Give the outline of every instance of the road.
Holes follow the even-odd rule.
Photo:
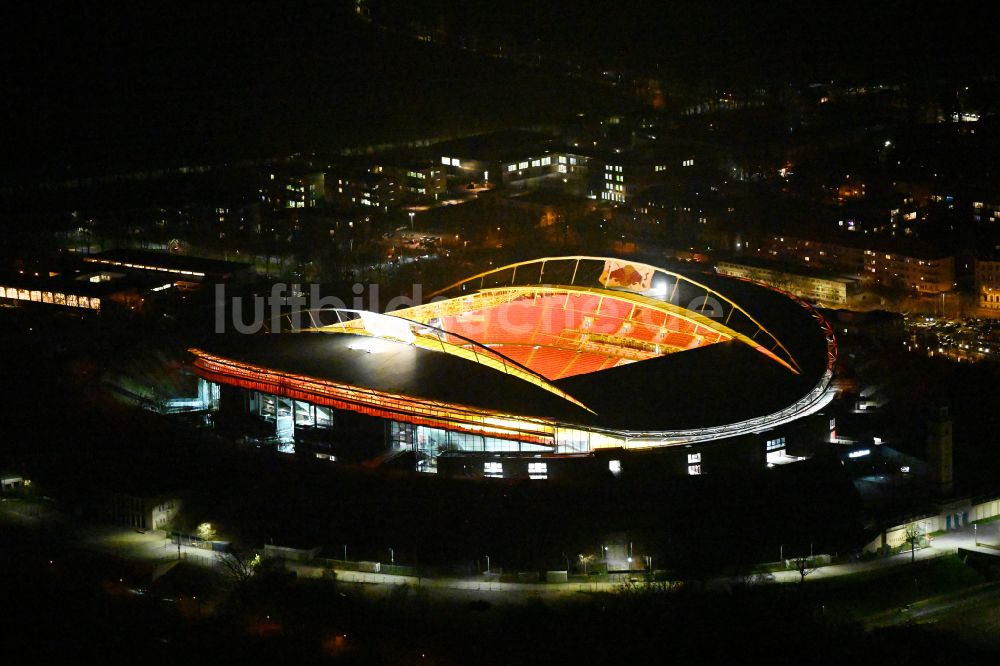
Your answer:
[[[0,520],[47,532],[54,537],[85,550],[110,554],[120,558],[140,562],[159,563],[178,559],[178,548],[162,530],[140,532],[131,528],[74,520],[58,510],[53,503],[42,501],[26,501],[15,499],[5,499],[0,505]],[[181,545],[180,557],[194,563],[213,567],[218,560],[218,552]]]
[[[142,533],[132,529],[106,525],[86,524],[77,527],[78,544],[85,549],[109,553],[130,560],[145,562],[161,562],[180,559],[206,566],[214,566],[218,561],[219,553],[209,550],[181,545],[179,551],[177,544],[171,542],[168,535],[164,531],[153,530]]]
[[[1000,521],[994,521],[965,526],[931,538],[931,547],[935,549],[955,551],[959,547],[972,549],[979,548],[995,549],[1000,555]]]
[[[70,521],[53,506],[45,503],[12,501],[0,504],[0,518],[45,529],[52,529],[74,535],[76,543],[83,548],[141,562],[159,563],[178,559],[178,549],[163,531],[149,531],[142,533],[130,528]],[[388,590],[401,585],[416,586],[449,594],[474,596],[479,595],[498,598],[508,594],[516,598],[612,591],[619,589],[619,583],[584,583],[580,582],[527,584],[487,582],[476,579],[421,579],[383,574],[363,574],[351,571],[337,571],[338,578],[343,582],[365,587],[381,587]],[[932,538],[930,547],[915,551],[914,559],[922,561],[953,553],[960,547],[1000,555],[1000,521],[970,526]],[[911,561],[911,553],[906,552],[885,558],[819,567],[807,575],[806,582],[887,569],[908,565]],[[183,545],[180,550],[181,557],[192,563],[212,567],[218,562],[219,553]],[[773,572],[773,582],[780,584],[800,583],[800,576],[796,570]],[[321,575],[320,567],[295,567],[304,569],[298,573],[304,577]],[[727,580],[714,581],[724,587]]]
[[[905,607],[892,609],[868,618],[866,625],[869,629],[914,624],[933,624],[947,617],[1000,606],[1000,582],[989,582],[956,592],[920,600]]]
[[[939,535],[929,537],[929,546],[915,550],[912,559],[922,561],[954,553],[960,548],[975,550],[1000,556],[1000,521],[970,525]],[[807,575],[806,581],[811,581],[886,569],[905,565],[911,563],[911,552],[907,551],[896,555],[865,561],[819,567]],[[774,572],[774,583],[800,583],[800,576],[796,570]]]
[[[871,560],[819,567],[807,574],[806,581],[812,581],[887,569],[911,564],[911,554],[908,552]],[[925,548],[914,551],[912,560],[921,561],[932,559],[954,552],[953,548],[949,550],[936,548]],[[797,583],[801,582],[800,574],[795,570],[773,572],[774,583]]]

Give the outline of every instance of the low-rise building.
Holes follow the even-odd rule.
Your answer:
[[[0,301],[31,307],[59,308],[73,313],[96,314],[110,310],[126,310],[139,311],[143,309],[146,297],[161,289],[173,286],[171,282],[158,280],[150,276],[134,275],[113,271],[77,271],[69,274],[61,273],[31,275],[23,273],[0,276]]]
[[[269,173],[265,185],[260,188],[260,200],[267,206],[273,210],[301,208],[313,208],[325,199],[325,175],[323,171],[300,168],[287,167],[273,170]]]
[[[97,269],[102,269],[109,275],[115,272],[153,276],[181,289],[195,289],[206,283],[238,282],[250,279],[255,275],[253,267],[249,264],[171,253],[124,249],[122,250],[111,250],[83,257],[83,261]]]
[[[985,199],[973,200],[972,205],[973,220],[975,223],[996,224],[1000,221],[1000,197],[989,200]]]
[[[439,144],[433,147],[437,152],[435,159],[448,174],[462,181],[481,182],[495,186],[499,185],[514,190],[548,188],[583,197],[590,193],[590,181],[591,159],[570,147],[559,144],[542,134],[518,131],[487,134]]]
[[[847,306],[850,293],[857,281],[853,279],[799,267],[790,267],[760,259],[747,258],[738,260],[716,262],[716,271],[722,275],[752,280],[786,291],[806,300],[826,307]]]
[[[502,164],[502,183],[512,189],[528,189],[542,186],[551,182],[557,188],[573,194],[585,195],[590,171],[590,158],[575,153],[556,150],[507,161]]]
[[[979,307],[988,310],[1000,310],[1000,259],[977,259],[975,261],[975,285]]]
[[[341,170],[336,177],[331,177],[330,183],[332,199],[344,206],[353,207],[372,208],[383,211],[388,211],[401,203],[401,181],[389,173],[385,173],[380,165],[365,169]]]
[[[747,252],[757,257],[849,275],[864,285],[911,291],[923,294],[935,294],[951,291],[955,285],[954,257],[933,248],[912,246],[906,247],[873,240],[868,244],[859,238],[855,245],[843,241],[816,240],[784,235],[768,235],[759,242],[748,244]]]
[[[30,485],[30,481],[27,481],[19,472],[6,472],[0,471],[0,493],[4,494],[11,493],[18,493],[22,491]]]
[[[104,489],[96,489],[93,493],[91,510],[95,517],[115,524],[140,529],[163,529],[172,521],[183,505],[183,500],[171,494],[143,495]]]

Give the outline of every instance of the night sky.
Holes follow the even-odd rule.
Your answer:
[[[559,80],[549,68],[530,69],[448,48],[417,43],[397,33],[379,30],[354,17],[352,1],[293,3],[101,3],[68,7],[50,1],[5,8],[0,25],[0,56],[3,181],[50,178],[195,162],[267,157],[277,152],[329,150],[347,145],[549,119],[571,109],[604,109],[606,91],[594,91],[581,81]],[[928,9],[910,3],[833,3],[783,2],[740,4],[637,2],[612,4],[604,11],[566,0],[514,3],[371,0],[372,16],[401,29],[444,29],[451,39],[473,39],[481,46],[499,39],[519,49],[530,48],[557,62],[632,68],[685,84],[739,86],[836,78],[857,81],[938,77],[995,70],[989,22],[982,7]]]

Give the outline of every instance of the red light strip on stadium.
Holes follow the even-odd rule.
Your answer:
[[[279,371],[216,356],[197,349],[189,349],[197,358],[194,365],[198,375],[206,380],[354,412],[413,424],[515,440],[554,447],[555,423],[545,419],[513,416],[490,410],[479,410],[459,405],[382,392]]]

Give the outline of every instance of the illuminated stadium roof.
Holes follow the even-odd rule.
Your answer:
[[[687,276],[639,263],[592,257],[558,257],[520,263],[479,274],[441,290],[431,302],[384,315],[350,310],[312,311],[309,332],[254,336],[219,341],[209,349],[195,351],[199,373],[212,380],[403,421],[556,445],[560,430],[577,429],[603,433],[625,445],[654,446],[721,438],[762,429],[812,413],[828,402],[835,347],[831,330],[813,309],[790,295],[744,281],[708,275]]]

